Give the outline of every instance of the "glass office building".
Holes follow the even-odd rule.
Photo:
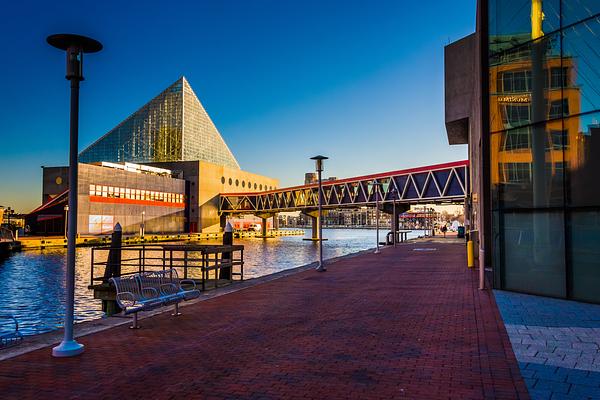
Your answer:
[[[489,134],[489,180],[491,184],[492,258],[497,286],[505,289],[552,296],[600,302],[600,189],[594,175],[600,172],[600,0],[490,0],[488,6],[488,27],[487,38]]]
[[[139,163],[185,161],[205,161],[224,166],[239,169],[239,165],[186,79],[182,77],[165,90],[79,154],[80,162],[88,163],[105,161],[112,162],[130,162]]]
[[[600,303],[600,187],[596,182],[600,173],[600,0],[478,0],[476,32],[447,46],[445,50],[446,127],[449,144],[468,144],[471,170],[471,193],[467,200],[467,218],[481,257],[480,265],[491,268],[490,278],[495,288]]]

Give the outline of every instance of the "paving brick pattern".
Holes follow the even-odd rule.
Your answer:
[[[527,399],[528,395],[492,293],[477,290],[476,272],[465,269],[464,244],[433,243],[403,244],[395,249],[386,249],[379,255],[370,254],[342,260],[332,265],[326,273],[307,271],[182,308],[184,315],[176,318],[164,314],[140,321],[143,329],[132,331],[123,326],[80,338],[87,350],[80,357],[54,360],[48,347],[0,363],[0,391],[2,398],[103,399],[141,398],[270,399]],[[432,251],[419,251],[415,248],[436,248]]]
[[[600,399],[600,306],[570,301],[500,291],[496,291],[495,295],[509,334],[513,349],[532,398],[542,400],[553,399]]]

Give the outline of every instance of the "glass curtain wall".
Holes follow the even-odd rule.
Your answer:
[[[500,287],[511,290],[595,302],[600,302],[600,189],[593,176],[600,173],[600,0],[489,0],[489,26],[488,49],[489,71],[490,177],[492,188],[493,243],[493,261]]]
[[[183,149],[183,81],[180,79],[113,129],[80,153],[78,161],[87,163],[104,161],[113,162],[134,162],[138,163],[149,162],[177,161],[182,159]]]

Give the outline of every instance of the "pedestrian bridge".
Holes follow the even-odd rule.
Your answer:
[[[460,161],[381,173],[322,182],[323,208],[330,209],[375,206],[376,200],[384,205],[431,203],[462,203],[467,195],[469,183],[468,160]],[[220,214],[264,214],[293,211],[311,212],[318,207],[318,183],[260,192],[230,193],[220,193]],[[376,193],[374,182],[380,184],[380,193]]]

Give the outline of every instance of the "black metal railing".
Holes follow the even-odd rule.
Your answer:
[[[207,282],[213,281],[216,288],[224,280],[243,280],[244,265],[243,256],[244,246],[238,245],[159,244],[113,247],[95,247],[91,249],[91,262],[90,287],[97,285],[107,285],[111,277],[122,276],[156,270],[164,270],[170,268],[175,268],[183,279],[192,279],[201,285],[202,291],[206,289]]]

